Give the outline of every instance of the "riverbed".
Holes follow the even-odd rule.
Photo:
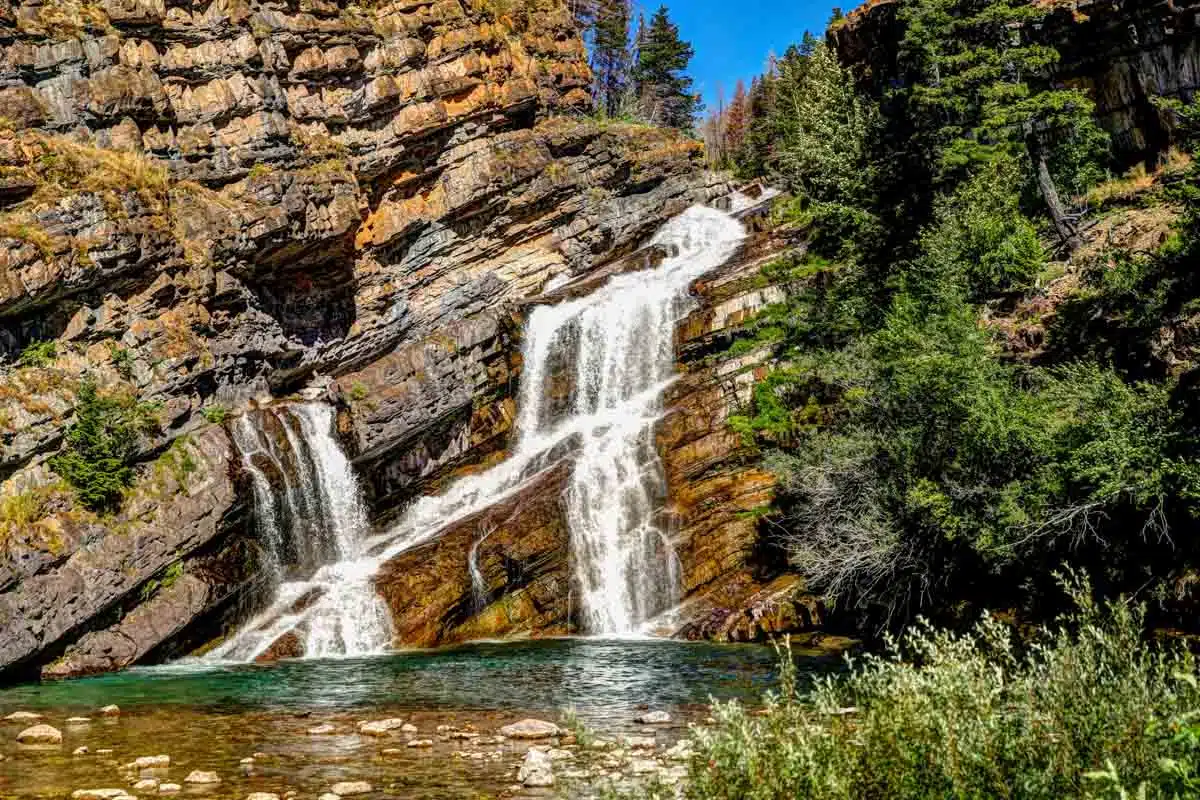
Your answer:
[[[706,720],[709,697],[757,705],[775,678],[776,656],[772,648],[648,640],[559,639],[523,642],[489,643],[354,659],[286,661],[267,665],[186,662],[64,682],[23,685],[0,691],[0,717],[19,711],[37,713],[64,735],[60,745],[29,747],[16,743],[18,732],[35,721],[3,722],[0,769],[0,796],[62,798],[79,789],[122,788],[137,797],[162,796],[160,786],[180,785],[181,796],[243,799],[255,792],[317,798],[341,782],[364,782],[372,788],[363,798],[475,799],[482,797],[584,797],[604,785],[628,786],[640,776],[677,782],[684,774],[689,726]],[[531,790],[518,781],[518,768],[530,746],[553,754],[555,786]],[[528,717],[560,724],[560,735],[538,739],[500,737],[500,728]],[[836,659],[799,653],[800,671],[814,675],[836,667]],[[162,755],[170,757],[168,768],[122,769],[139,757]],[[406,724],[374,736],[360,731],[361,723],[395,719]],[[185,779],[195,771],[215,773],[220,783],[188,784]],[[650,712],[667,712],[669,722],[646,724],[635,721]],[[563,721],[573,715],[589,733],[577,738]],[[102,716],[101,707],[118,705],[119,716]],[[70,717],[87,717],[87,722],[66,723]]]

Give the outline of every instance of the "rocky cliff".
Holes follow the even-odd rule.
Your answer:
[[[1112,135],[1115,154],[1128,165],[1142,159],[1153,159],[1166,150],[1172,135],[1170,121],[1152,102],[1158,97],[1190,100],[1200,85],[1200,3],[1188,0],[1037,0],[1038,5],[1051,8],[1051,13],[1033,34],[1057,48],[1061,56],[1055,75],[1063,84],[1085,88],[1096,103],[1099,123]],[[855,69],[863,80],[881,90],[905,78],[897,49],[903,34],[895,0],[869,0],[829,30],[829,38],[843,62]]]
[[[726,191],[719,178],[700,169],[698,144],[670,132],[586,119],[588,69],[571,17],[558,0],[399,0],[393,3],[227,0],[182,5],[153,0],[0,3],[0,453],[0,668],[8,674],[76,674],[166,658],[204,642],[255,603],[259,553],[248,508],[250,493],[225,421],[251,404],[305,389],[341,406],[340,429],[380,519],[395,513],[410,498],[505,451],[518,370],[519,304],[560,276],[578,278],[635,250],[666,218]],[[117,511],[85,510],[48,465],[73,421],[85,379],[112,403],[142,415],[133,459],[136,478]],[[496,536],[496,544],[527,548],[556,534],[535,506],[529,526]],[[555,569],[531,555],[511,583],[533,598]],[[482,553],[488,595],[506,595],[495,576],[525,556]]]

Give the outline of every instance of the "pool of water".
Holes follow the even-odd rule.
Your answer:
[[[448,799],[505,796],[528,742],[489,742],[502,725],[529,716],[555,721],[569,707],[593,730],[612,737],[634,734],[654,737],[660,752],[688,733],[688,725],[706,717],[708,698],[738,699],[754,706],[775,681],[776,656],[772,648],[659,641],[558,640],[489,643],[360,659],[295,661],[264,665],[176,664],[65,682],[22,685],[0,690],[0,717],[17,710],[39,712],[65,735],[62,746],[35,750],[17,745],[14,738],[23,724],[5,723],[0,728],[0,796],[63,797],[75,789],[130,785],[120,766],[142,755],[170,754],[172,768],[158,779],[179,782],[193,769],[218,772],[223,782],[204,791],[206,798],[243,798],[255,791],[316,797],[338,780],[368,780],[376,789],[373,797]],[[418,732],[379,739],[357,734],[359,721],[403,716]],[[836,659],[797,653],[801,671],[817,674],[837,667]],[[671,712],[672,723],[650,730],[633,719],[646,708]],[[123,713],[113,721],[99,717],[98,708],[116,703]],[[323,723],[335,726],[333,735],[313,736],[307,731]],[[405,746],[411,738],[429,738],[433,745],[418,749]],[[457,738],[449,730],[479,732],[477,739]],[[89,723],[66,725],[70,716],[90,716]],[[72,755],[80,746],[89,748],[87,755]]]

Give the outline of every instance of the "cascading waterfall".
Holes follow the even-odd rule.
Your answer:
[[[289,612],[275,615],[262,626],[250,625],[209,655],[215,660],[251,660],[260,655],[281,636],[303,624],[307,656],[371,653],[390,638],[390,619],[383,604],[370,587],[372,568],[356,569],[369,528],[359,486],[352,467],[333,436],[333,411],[325,404],[284,405],[240,417],[233,426],[234,439],[253,482],[256,517],[272,573],[278,583],[272,608],[286,608]],[[360,583],[355,590],[331,592],[328,587]],[[281,580],[288,571],[310,576],[300,580]],[[283,486],[277,491],[268,472]],[[321,602],[334,597],[344,602]]]
[[[678,563],[658,518],[666,486],[654,445],[653,430],[662,412],[662,395],[674,376],[674,328],[690,306],[689,288],[692,281],[727,261],[745,237],[743,226],[727,213],[695,206],[666,224],[651,242],[669,252],[658,268],[618,275],[587,296],[534,309],[527,322],[523,358],[525,366],[518,406],[518,441],[509,458],[489,470],[459,480],[441,495],[424,497],[412,504],[400,521],[336,563],[319,569],[310,580],[282,585],[277,600],[214,657],[254,658],[288,631],[304,637],[307,656],[362,653],[387,647],[390,636],[384,625],[371,623],[347,636],[346,615],[358,613],[373,618],[383,613],[371,579],[383,562],[433,538],[450,525],[510,497],[537,475],[565,460],[573,464],[566,499],[573,565],[587,634],[636,634],[641,623],[678,600]],[[567,403],[554,403],[549,388],[560,365],[570,365],[574,385]]]

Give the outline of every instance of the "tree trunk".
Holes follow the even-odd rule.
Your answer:
[[[1052,222],[1061,241],[1072,254],[1082,243],[1074,224],[1068,217],[1049,169],[1046,152],[1037,134],[1031,134],[1027,139],[1027,145],[1030,157],[1035,167],[1037,184],[1048,209]]]

